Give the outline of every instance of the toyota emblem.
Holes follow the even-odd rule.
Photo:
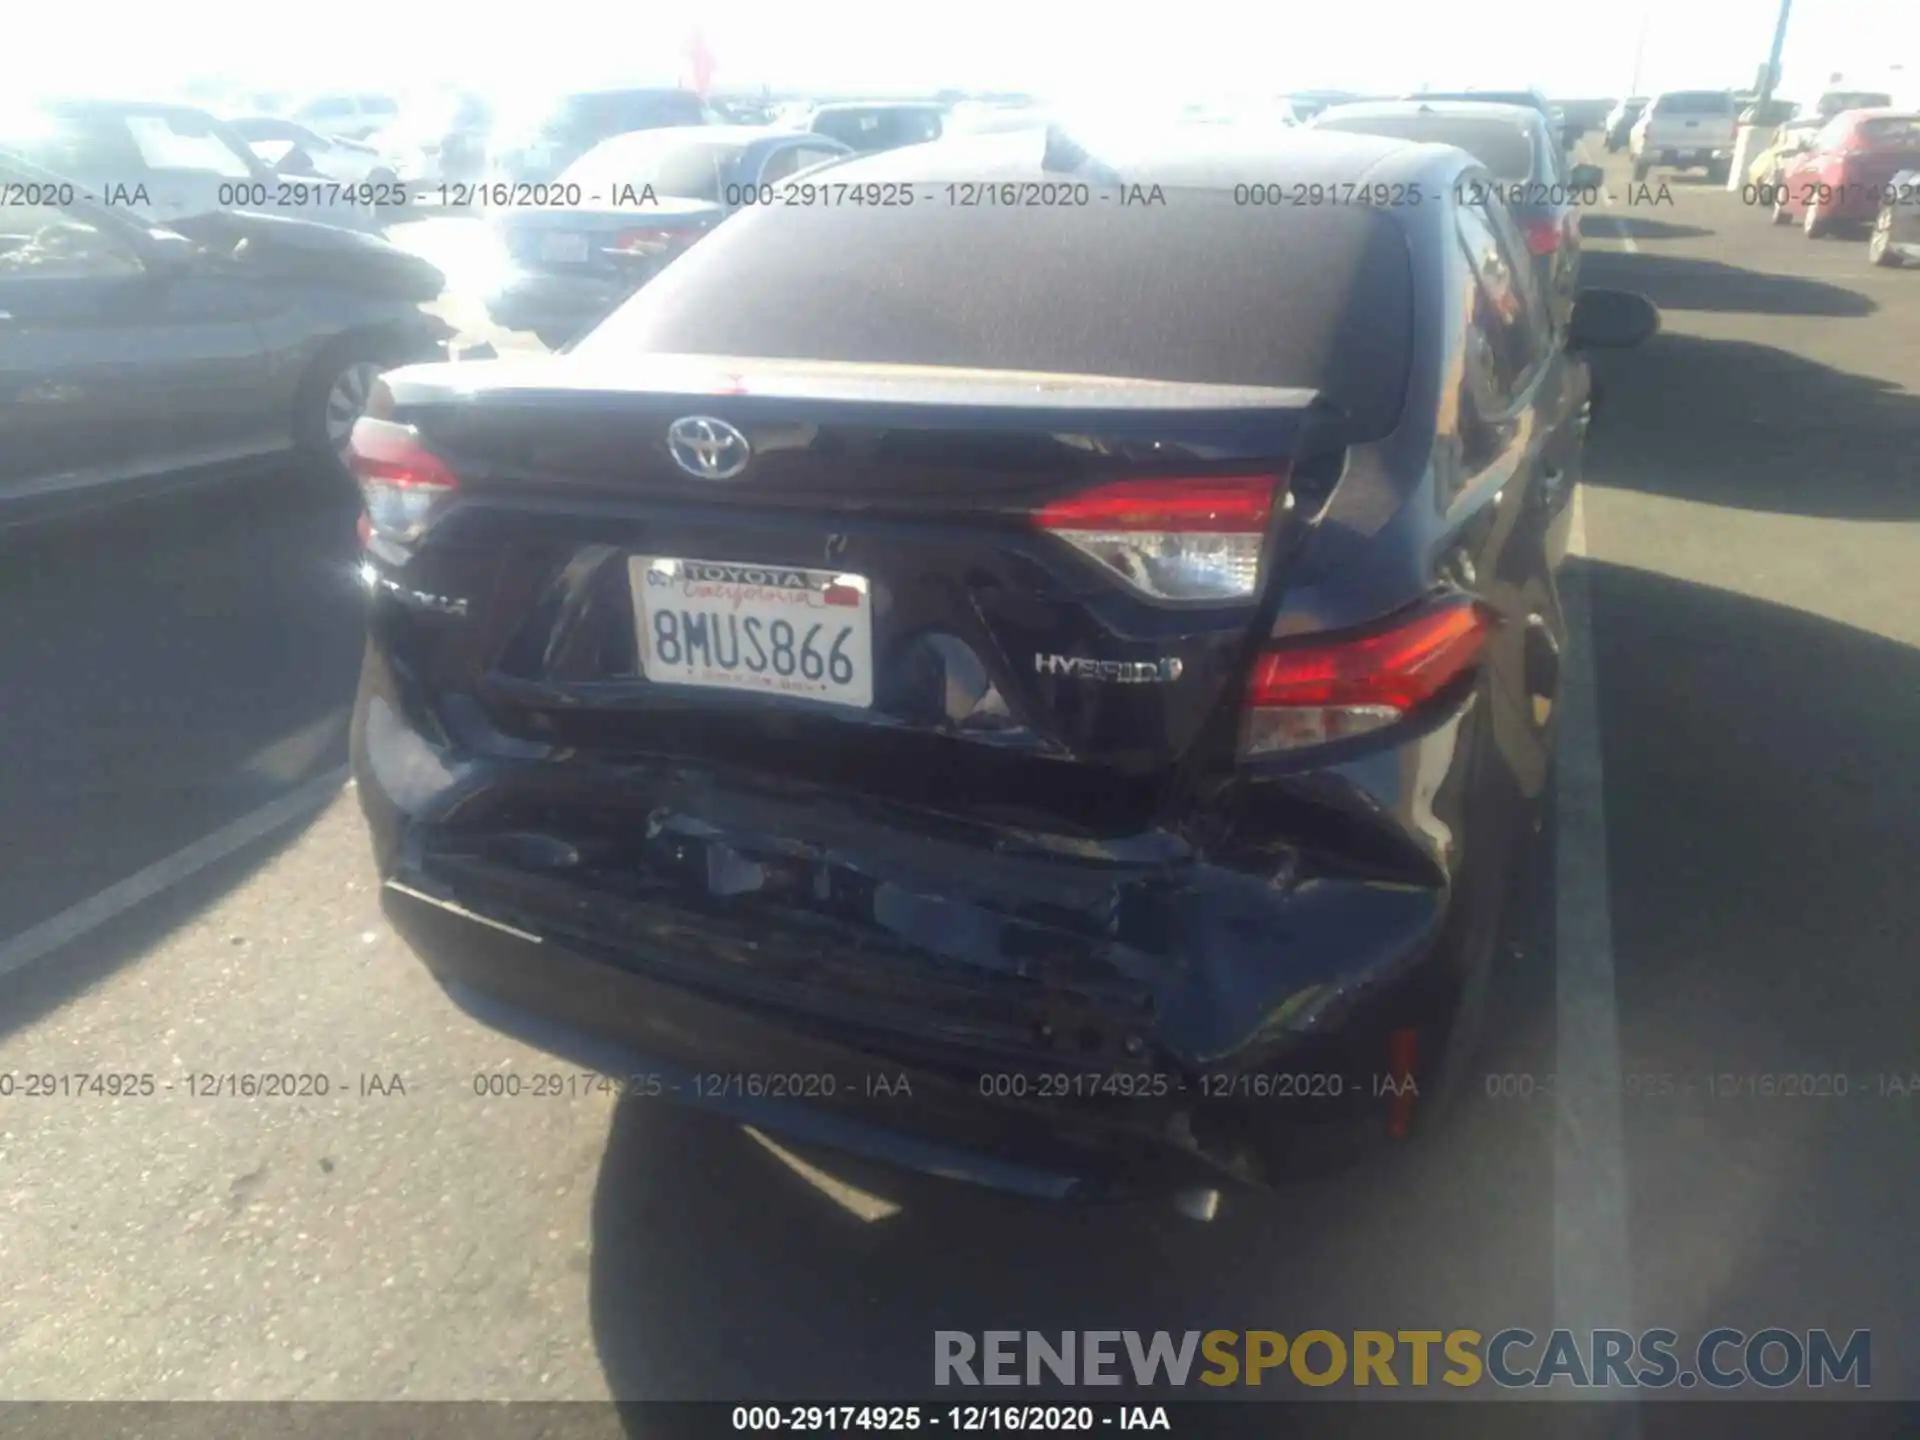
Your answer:
[[[751,456],[751,445],[739,430],[725,421],[710,417],[690,416],[673,421],[667,432],[668,447],[676,463],[689,474],[701,479],[724,480],[736,477],[746,468]]]

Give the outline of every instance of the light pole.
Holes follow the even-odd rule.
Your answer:
[[[1643,9],[1637,40],[1631,85],[1628,92],[1631,97],[1641,95],[1641,81],[1643,57],[1650,20],[1650,9]]]
[[[1781,0],[1764,82],[1757,100],[1758,104],[1763,106],[1770,102],[1778,79],[1781,59],[1791,8],[1792,0]]]

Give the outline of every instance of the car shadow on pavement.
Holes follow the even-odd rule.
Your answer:
[[[1594,371],[1604,391],[1585,462],[1588,482],[1708,504],[1810,516],[1867,520],[1920,520],[1920,400],[1887,381],[1846,372],[1769,345],[1664,332],[1630,353],[1597,356]]]
[[[1672,240],[1698,238],[1712,234],[1708,229],[1611,211],[1595,212],[1604,223],[1587,226],[1583,231],[1585,238],[1602,239],[1628,237],[1638,240]]]
[[[1759,272],[1713,260],[1667,254],[1588,251],[1582,258],[1582,285],[1636,290],[1665,310],[1862,319],[1879,309],[1870,297],[1842,286],[1802,276]]]
[[[266,474],[11,532],[0,572],[0,675],[7,676],[0,759],[0,967],[21,965],[0,978],[0,1037],[17,1030],[139,956],[293,842],[312,817],[297,815],[172,889],[156,878],[155,897],[38,959],[42,928],[106,892],[337,770],[344,762],[351,701],[364,641],[363,598],[353,578],[355,510],[337,493],[299,475]]]
[[[311,814],[299,817],[188,878],[10,973],[0,976],[0,1045],[156,948],[242,886],[300,840],[326,808],[316,804]],[[128,1072],[166,1070],[167,1055],[90,1056],[83,1069],[114,1065]],[[223,961],[226,956],[208,956],[209,961]]]
[[[1818,1316],[1875,1333],[1874,1394],[1891,1400],[1920,1394],[1910,1338],[1920,1259],[1892,1198],[1920,1191],[1920,1147],[1913,1144],[1916,1021],[1920,1016],[1920,726],[1920,648],[1800,609],[1631,567],[1597,564],[1591,579],[1605,764],[1613,936],[1626,1073],[1667,1077],[1670,1088],[1629,1099],[1626,1113],[1638,1314],[1672,1329],[1734,1323],[1728,1316]],[[1803,1093],[1740,1088],[1747,1076],[1814,1075]],[[1878,1084],[1891,1071],[1901,1086],[1891,1099]],[[1888,616],[1911,637],[1910,616]]]
[[[1381,1149],[1354,1166],[1261,1194],[1230,1191],[1211,1225],[1182,1218],[1165,1199],[1073,1205],[1030,1200],[777,1141],[818,1172],[810,1179],[730,1122],[657,1100],[629,1099],[614,1114],[593,1208],[591,1319],[609,1390],[618,1399],[925,1399],[932,1388],[936,1329],[1245,1329],[1440,1324],[1442,1316],[1539,1318],[1551,1307],[1552,1107],[1490,1098],[1482,1082],[1432,1134]],[[1517,927],[1496,965],[1476,1077],[1551,1069],[1553,963],[1538,917]],[[833,1181],[865,1193],[867,1209],[829,1193]]]

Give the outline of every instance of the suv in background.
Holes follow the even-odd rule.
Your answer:
[[[1712,91],[1670,91],[1655,96],[1631,131],[1629,149],[1635,181],[1643,180],[1655,165],[1680,169],[1704,168],[1711,183],[1723,183],[1728,176],[1737,133],[1738,102],[1731,90]]]
[[[719,117],[693,91],[668,87],[577,92],[563,95],[517,121],[502,116],[495,134],[496,145],[490,161],[491,179],[514,183],[548,183],[557,178],[562,171],[601,142],[617,135],[647,130],[719,123]]]

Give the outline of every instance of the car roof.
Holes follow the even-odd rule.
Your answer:
[[[1430,91],[1401,95],[1398,100],[1417,101],[1425,99],[1460,100],[1478,96],[1527,96],[1529,107],[1534,102],[1546,103],[1547,99],[1543,92],[1531,87],[1474,87],[1455,89],[1436,89]]]
[[[824,102],[814,105],[812,113],[846,110],[886,110],[893,109],[946,111],[949,107],[945,104],[937,101],[905,100],[893,99],[868,101],[838,101]]]
[[[1315,123],[1330,118],[1373,118],[1428,114],[1441,117],[1505,120],[1519,126],[1531,128],[1545,125],[1545,117],[1534,107],[1499,102],[1450,100],[1416,100],[1366,102],[1330,107],[1315,117]]]
[[[643,135],[653,139],[680,138],[724,142],[751,143],[755,141],[779,138],[790,138],[813,140],[820,138],[789,126],[769,125],[718,124],[659,127],[611,136],[604,143],[634,135]]]
[[[603,86],[577,90],[568,90],[555,93],[552,98],[558,100],[568,100],[609,96],[635,96],[693,95],[696,93],[684,87],[670,86]]]
[[[1374,180],[1398,183],[1429,177],[1447,168],[1448,149],[1411,141],[1303,127],[1249,127],[1185,124],[1106,133],[1057,123],[1010,132],[948,136],[937,145],[904,147],[863,156],[840,169],[848,181],[918,181],[1090,179],[1098,173],[1102,182],[1228,191],[1237,185],[1270,183],[1284,177],[1289,185]],[[1085,163],[1073,169],[1072,154]]]

